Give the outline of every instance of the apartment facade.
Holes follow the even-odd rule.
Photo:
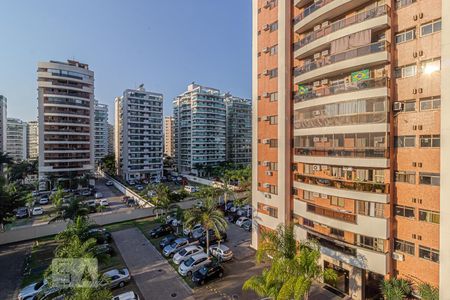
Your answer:
[[[224,100],[225,96],[218,89],[207,87],[193,83],[188,86],[187,91],[178,96],[173,102],[175,128],[174,131],[175,143],[175,162],[178,172],[183,173],[192,173],[198,175],[202,175],[206,173],[207,168],[211,168],[226,160],[226,113]]]
[[[450,277],[450,204],[439,199],[448,192],[449,171],[439,167],[450,164],[443,148],[447,147],[450,130],[449,86],[450,26],[448,1],[424,0],[375,1],[371,0],[275,1],[253,0],[253,175],[253,203],[259,224],[253,232],[252,244],[257,247],[260,230],[273,229],[280,223],[293,223],[299,240],[314,239],[319,242],[322,255],[320,261],[323,267],[334,268],[340,280],[328,284],[354,299],[369,299],[377,297],[380,280],[395,276],[445,287]],[[441,299],[450,299],[450,294],[441,287]]]
[[[27,124],[27,159],[30,160],[34,160],[38,159],[39,155],[39,147],[38,130],[39,126],[37,121],[29,121]]]
[[[108,124],[108,153],[109,155],[114,154],[114,139],[115,135],[114,130],[114,125]]]
[[[7,99],[4,95],[0,95],[0,153],[2,153],[6,152],[6,142],[7,114]]]
[[[108,155],[109,138],[108,117],[108,107],[106,104],[102,104],[95,100],[94,119],[94,152],[95,162],[97,163],[107,155]]]
[[[69,60],[65,62],[51,61],[38,63],[37,77],[38,83],[38,108],[39,136],[39,179],[43,182],[51,178],[56,178],[60,180],[81,176],[94,171],[94,72],[89,69],[88,65],[77,61]]]
[[[224,100],[226,109],[226,161],[240,167],[250,166],[251,162],[252,132],[252,124],[251,120],[252,116],[252,107],[251,100],[227,95]]]
[[[129,89],[125,90],[122,96],[115,99],[115,151],[116,163],[118,174],[128,181],[145,179],[150,180],[162,177],[163,168],[163,95],[145,90],[142,84],[138,89]]]
[[[164,119],[164,155],[171,157],[175,156],[174,155],[174,118],[171,116],[165,116]]]
[[[6,151],[11,158],[16,161],[21,161],[27,159],[27,123],[19,119],[15,118],[7,118],[6,143]]]

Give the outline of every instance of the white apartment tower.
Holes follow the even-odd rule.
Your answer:
[[[54,178],[63,179],[82,175],[94,171],[94,72],[89,69],[88,65],[72,60],[65,62],[52,61],[48,62],[39,62],[37,71],[38,81],[38,110],[39,132],[39,180]]]
[[[6,127],[7,119],[7,99],[4,95],[0,95],[0,153],[2,153],[6,151],[6,131],[7,125]]]
[[[15,118],[7,118],[6,147],[6,151],[11,158],[16,161],[27,160],[27,123],[19,119]]]
[[[108,154],[109,135],[108,120],[108,106],[105,104],[101,104],[96,101],[95,100],[94,123],[94,142],[95,140],[94,149],[94,156],[97,163]]]
[[[173,157],[174,153],[174,143],[173,139],[174,131],[174,118],[171,116],[165,116],[164,119],[164,153],[166,156]]]
[[[114,125],[108,124],[108,154],[114,154],[114,140],[115,136],[114,129]]]
[[[162,177],[163,164],[163,95],[159,93],[149,92],[142,85],[137,89],[128,89],[124,91],[123,95],[115,99],[115,155],[118,174],[128,181],[145,179],[150,180]]]
[[[27,123],[27,159],[32,160],[38,159],[39,153],[38,148],[39,144],[38,133],[38,122],[36,121],[31,121]]]

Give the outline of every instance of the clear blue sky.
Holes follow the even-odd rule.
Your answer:
[[[75,1],[65,0],[5,0],[0,2],[0,93],[8,97],[8,117],[17,117],[27,121],[37,118],[36,66],[38,61],[75,59],[88,64],[95,73],[95,95],[98,100],[109,105],[111,124],[114,97],[122,94],[124,89],[136,87],[143,82],[147,90],[161,92],[165,95],[164,115],[172,114],[172,98],[185,90],[187,85],[192,81],[231,92],[235,95],[250,98],[251,94],[251,0],[79,0]]]

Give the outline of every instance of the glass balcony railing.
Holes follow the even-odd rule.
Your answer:
[[[389,158],[389,149],[369,148],[360,149],[330,148],[325,148],[303,147],[294,148],[294,155],[306,156],[329,157],[337,157],[360,158]]]
[[[318,117],[310,119],[302,120],[294,120],[294,129],[300,129],[313,128],[326,127],[345,126],[349,125],[372,124],[376,124],[387,123],[389,119],[389,113],[385,112],[366,112],[364,113],[359,113],[351,115],[333,116],[326,116]]]
[[[320,8],[334,1],[335,0],[320,0],[316,1],[312,4],[304,9],[302,13],[301,13],[293,19],[293,23],[296,24],[302,20],[306,17]]]
[[[328,56],[323,57],[318,60],[310,62],[300,67],[294,68],[294,76],[298,76],[317,69],[323,67],[339,62],[371,54],[385,51],[389,51],[389,43],[386,41],[380,41],[367,45],[357,48],[338,53]]]
[[[367,89],[379,88],[384,87],[389,87],[389,78],[385,77],[380,78],[372,78],[356,82],[341,84],[327,86],[323,86],[319,88],[300,94],[296,92],[293,97],[295,103],[332,95],[351,92]]]
[[[318,39],[352,25],[356,24],[384,15],[389,14],[390,7],[386,5],[383,5],[357,14],[335,22],[318,30],[309,33],[299,41],[294,44],[294,51],[297,50]]]

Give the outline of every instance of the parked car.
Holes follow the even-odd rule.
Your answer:
[[[32,215],[35,216],[39,215],[43,215],[44,211],[43,208],[38,206],[39,207],[34,207],[32,211]]]
[[[170,244],[178,238],[179,237],[177,237],[173,235],[168,235],[166,236],[161,240],[159,244],[160,248],[161,249],[162,249],[166,246]]]
[[[136,293],[132,291],[127,291],[129,292],[122,293],[113,297],[112,300],[137,300],[141,299],[139,297]]]
[[[36,197],[40,195],[40,192],[38,191],[32,191],[32,196],[35,197]]]
[[[129,180],[128,183],[128,184],[132,186],[136,184],[137,183],[133,180]]]
[[[85,189],[81,191],[80,194],[82,196],[89,196],[91,195],[91,191],[86,189]]]
[[[106,181],[105,185],[108,186],[113,186],[113,182],[109,180],[107,181]]]
[[[92,228],[87,231],[87,238],[94,238],[96,239],[98,244],[102,244],[110,242],[112,240],[112,236],[111,233],[101,228]]]
[[[182,223],[182,221],[177,219],[177,215],[175,214],[171,214],[166,217],[166,224],[168,224],[177,227],[175,226],[180,226]]]
[[[129,207],[132,207],[137,205],[136,201],[132,198],[130,198],[126,201],[126,205]]]
[[[240,217],[235,213],[230,213],[227,218],[228,218],[229,222],[235,223]]]
[[[182,263],[191,257],[195,255],[203,252],[203,248],[199,246],[193,245],[195,246],[189,246],[184,248],[175,254],[173,258],[173,262],[178,265]]]
[[[199,228],[202,228],[202,225],[201,224],[197,224],[195,225],[191,228],[187,228],[187,227],[183,229],[183,234],[187,236],[190,236],[192,232]]]
[[[184,188],[185,191],[189,193],[193,193],[198,191],[198,188],[194,186],[186,185]]]
[[[101,281],[100,285],[103,286],[107,286],[110,288],[120,287],[120,288],[124,287],[126,283],[128,283],[131,279],[131,277],[127,268],[122,268],[124,269],[114,269],[104,273],[103,275],[106,280],[107,281]]]
[[[211,263],[211,261],[208,257],[206,253],[200,253],[193,256],[187,260],[180,264],[180,265],[178,269],[178,273],[182,276],[189,276],[189,277],[196,271],[202,267],[210,263]]]
[[[100,206],[109,206],[109,203],[107,199],[100,199],[98,202]]]
[[[210,245],[215,244],[219,242],[222,242],[227,240],[227,234],[225,233],[221,233],[219,238],[215,233],[213,230],[209,235],[209,241]],[[199,239],[199,244],[204,247],[206,247],[206,242],[207,244],[206,237],[207,236],[204,236]]]
[[[135,187],[138,191],[142,191],[144,188],[144,186],[139,184],[137,185],[135,185]]]
[[[104,195],[100,192],[96,192],[98,193],[95,193],[95,198],[98,199],[102,198],[103,196]]]
[[[206,232],[204,228],[202,227],[198,228],[196,230],[192,231],[191,236],[191,237],[195,239],[199,239],[204,236],[205,236]]]
[[[29,213],[28,208],[24,207],[21,207],[17,209],[16,216],[17,219],[27,218],[29,215]]]
[[[102,245],[98,245],[94,247],[93,246],[92,252],[96,255],[108,254],[110,255],[114,254],[114,250],[112,246],[108,244],[100,244]]]
[[[87,200],[83,202],[84,204],[88,206],[91,212],[95,212],[96,210],[96,201],[93,199],[89,200]]]
[[[246,217],[239,217],[236,221],[236,225],[240,227],[242,227],[243,222],[247,221],[248,220],[250,219]]]
[[[228,261],[232,259],[233,257],[233,253],[226,245],[222,244],[218,245],[214,245],[209,247],[211,255],[215,257],[220,261]]]
[[[207,265],[200,268],[200,269],[193,273],[192,280],[192,282],[198,285],[203,285],[208,281],[215,278],[222,278],[224,273],[224,270],[220,264],[216,264],[212,263]]]
[[[19,291],[18,298],[20,300],[32,300],[38,293],[42,291],[48,287],[48,283],[45,279],[37,282],[32,283],[26,286]]]
[[[188,246],[197,244],[198,242],[197,240],[185,238],[179,238],[175,240],[170,244],[165,247],[164,248],[162,252],[165,257],[169,257],[174,255],[175,253]]]
[[[156,196],[156,192],[152,190],[150,191],[148,191],[147,196],[150,197],[155,197]]]
[[[247,217],[251,216],[252,212],[252,207],[250,205],[246,205],[242,207],[241,207],[236,211],[237,215],[241,216],[245,216]]]
[[[244,221],[241,227],[245,230],[247,231],[251,231],[252,227],[252,221],[253,220],[249,219],[245,221]]]
[[[49,197],[47,196],[42,196],[39,201],[40,206],[41,205],[45,205],[49,203]]]
[[[64,293],[67,292],[63,290],[58,287],[50,287],[41,291],[37,294],[33,300],[63,300],[64,298]]]
[[[162,224],[152,229],[149,234],[151,238],[156,238],[167,235],[174,232],[173,228],[170,225],[166,224]]]

